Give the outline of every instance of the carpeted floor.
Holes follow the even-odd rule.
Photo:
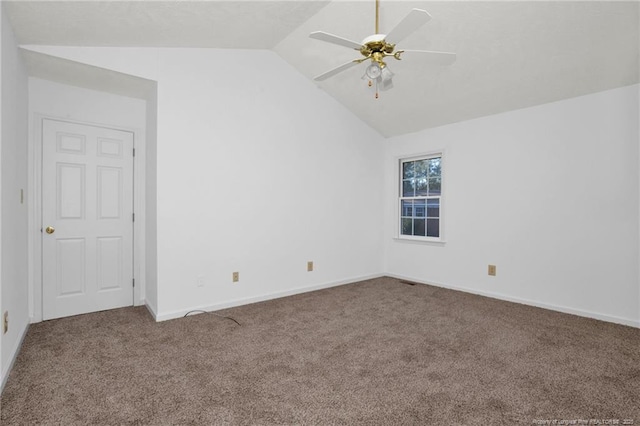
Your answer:
[[[32,324],[1,399],[1,424],[102,425],[128,424],[161,425],[256,424],[479,425],[541,424],[545,421],[632,421],[640,426],[640,329],[627,327],[424,285],[411,286],[390,278],[382,278],[223,311],[241,324],[208,313],[155,324],[145,308],[128,308]]]

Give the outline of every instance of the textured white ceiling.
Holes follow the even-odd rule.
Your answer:
[[[377,99],[361,78],[365,65],[351,69],[319,85],[386,137],[496,113],[550,102],[639,82],[640,3],[599,1],[415,1],[381,0],[380,25],[384,34],[415,7],[425,9],[433,16],[430,22],[399,44],[399,48],[452,51],[458,54],[457,62],[447,67],[429,65],[407,55],[402,61],[388,60],[390,68],[395,73],[394,88]],[[145,46],[273,49],[285,60],[309,78],[357,57],[358,52],[307,38],[311,31],[322,30],[358,41],[374,32],[374,1],[335,0],[331,2],[262,0],[258,1],[86,1],[62,2],[2,1],[20,44],[94,46]]]
[[[431,20],[414,34],[398,44],[398,48],[452,51],[457,53],[457,61],[451,66],[433,66],[407,56],[401,61],[387,60],[389,67],[395,73],[393,90],[380,93],[376,101],[361,78],[365,65],[347,71],[319,85],[385,136],[413,132],[426,128],[582,95],[639,82],[639,15],[637,2],[485,2],[465,1],[429,2],[386,2],[382,1],[380,31],[386,32],[414,7],[426,9],[432,16]],[[358,2],[334,2],[321,10],[281,42],[275,49],[281,56],[310,78],[358,56],[347,48],[335,46],[305,37],[311,31],[322,30],[359,41],[373,32],[374,10],[369,3]]]
[[[218,48],[267,49],[271,48],[328,3],[327,1],[273,1],[269,0],[249,1],[109,1],[95,0],[73,1],[3,1],[17,37],[21,44],[93,46],[213,47]]]

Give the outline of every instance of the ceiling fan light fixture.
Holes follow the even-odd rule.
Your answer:
[[[383,72],[383,70],[377,62],[373,62],[366,68],[365,73],[366,75],[369,79],[374,80],[381,76]]]
[[[381,71],[380,76],[383,82],[391,81],[392,77],[393,79],[394,73],[391,71],[390,71],[388,67],[385,67],[381,69]]]
[[[384,91],[386,91],[393,88],[393,80],[391,79],[387,79],[389,80],[382,80],[378,85],[379,90]]]

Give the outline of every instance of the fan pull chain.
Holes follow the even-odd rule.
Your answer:
[[[379,98],[378,87],[378,81],[376,78],[375,85],[375,99],[377,99]],[[373,82],[370,78],[368,81],[368,87],[372,87],[373,86]]]

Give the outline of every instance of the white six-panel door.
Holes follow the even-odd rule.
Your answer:
[[[133,133],[124,131],[47,119],[43,119],[42,137],[43,141],[42,200],[43,320],[133,305]]]

